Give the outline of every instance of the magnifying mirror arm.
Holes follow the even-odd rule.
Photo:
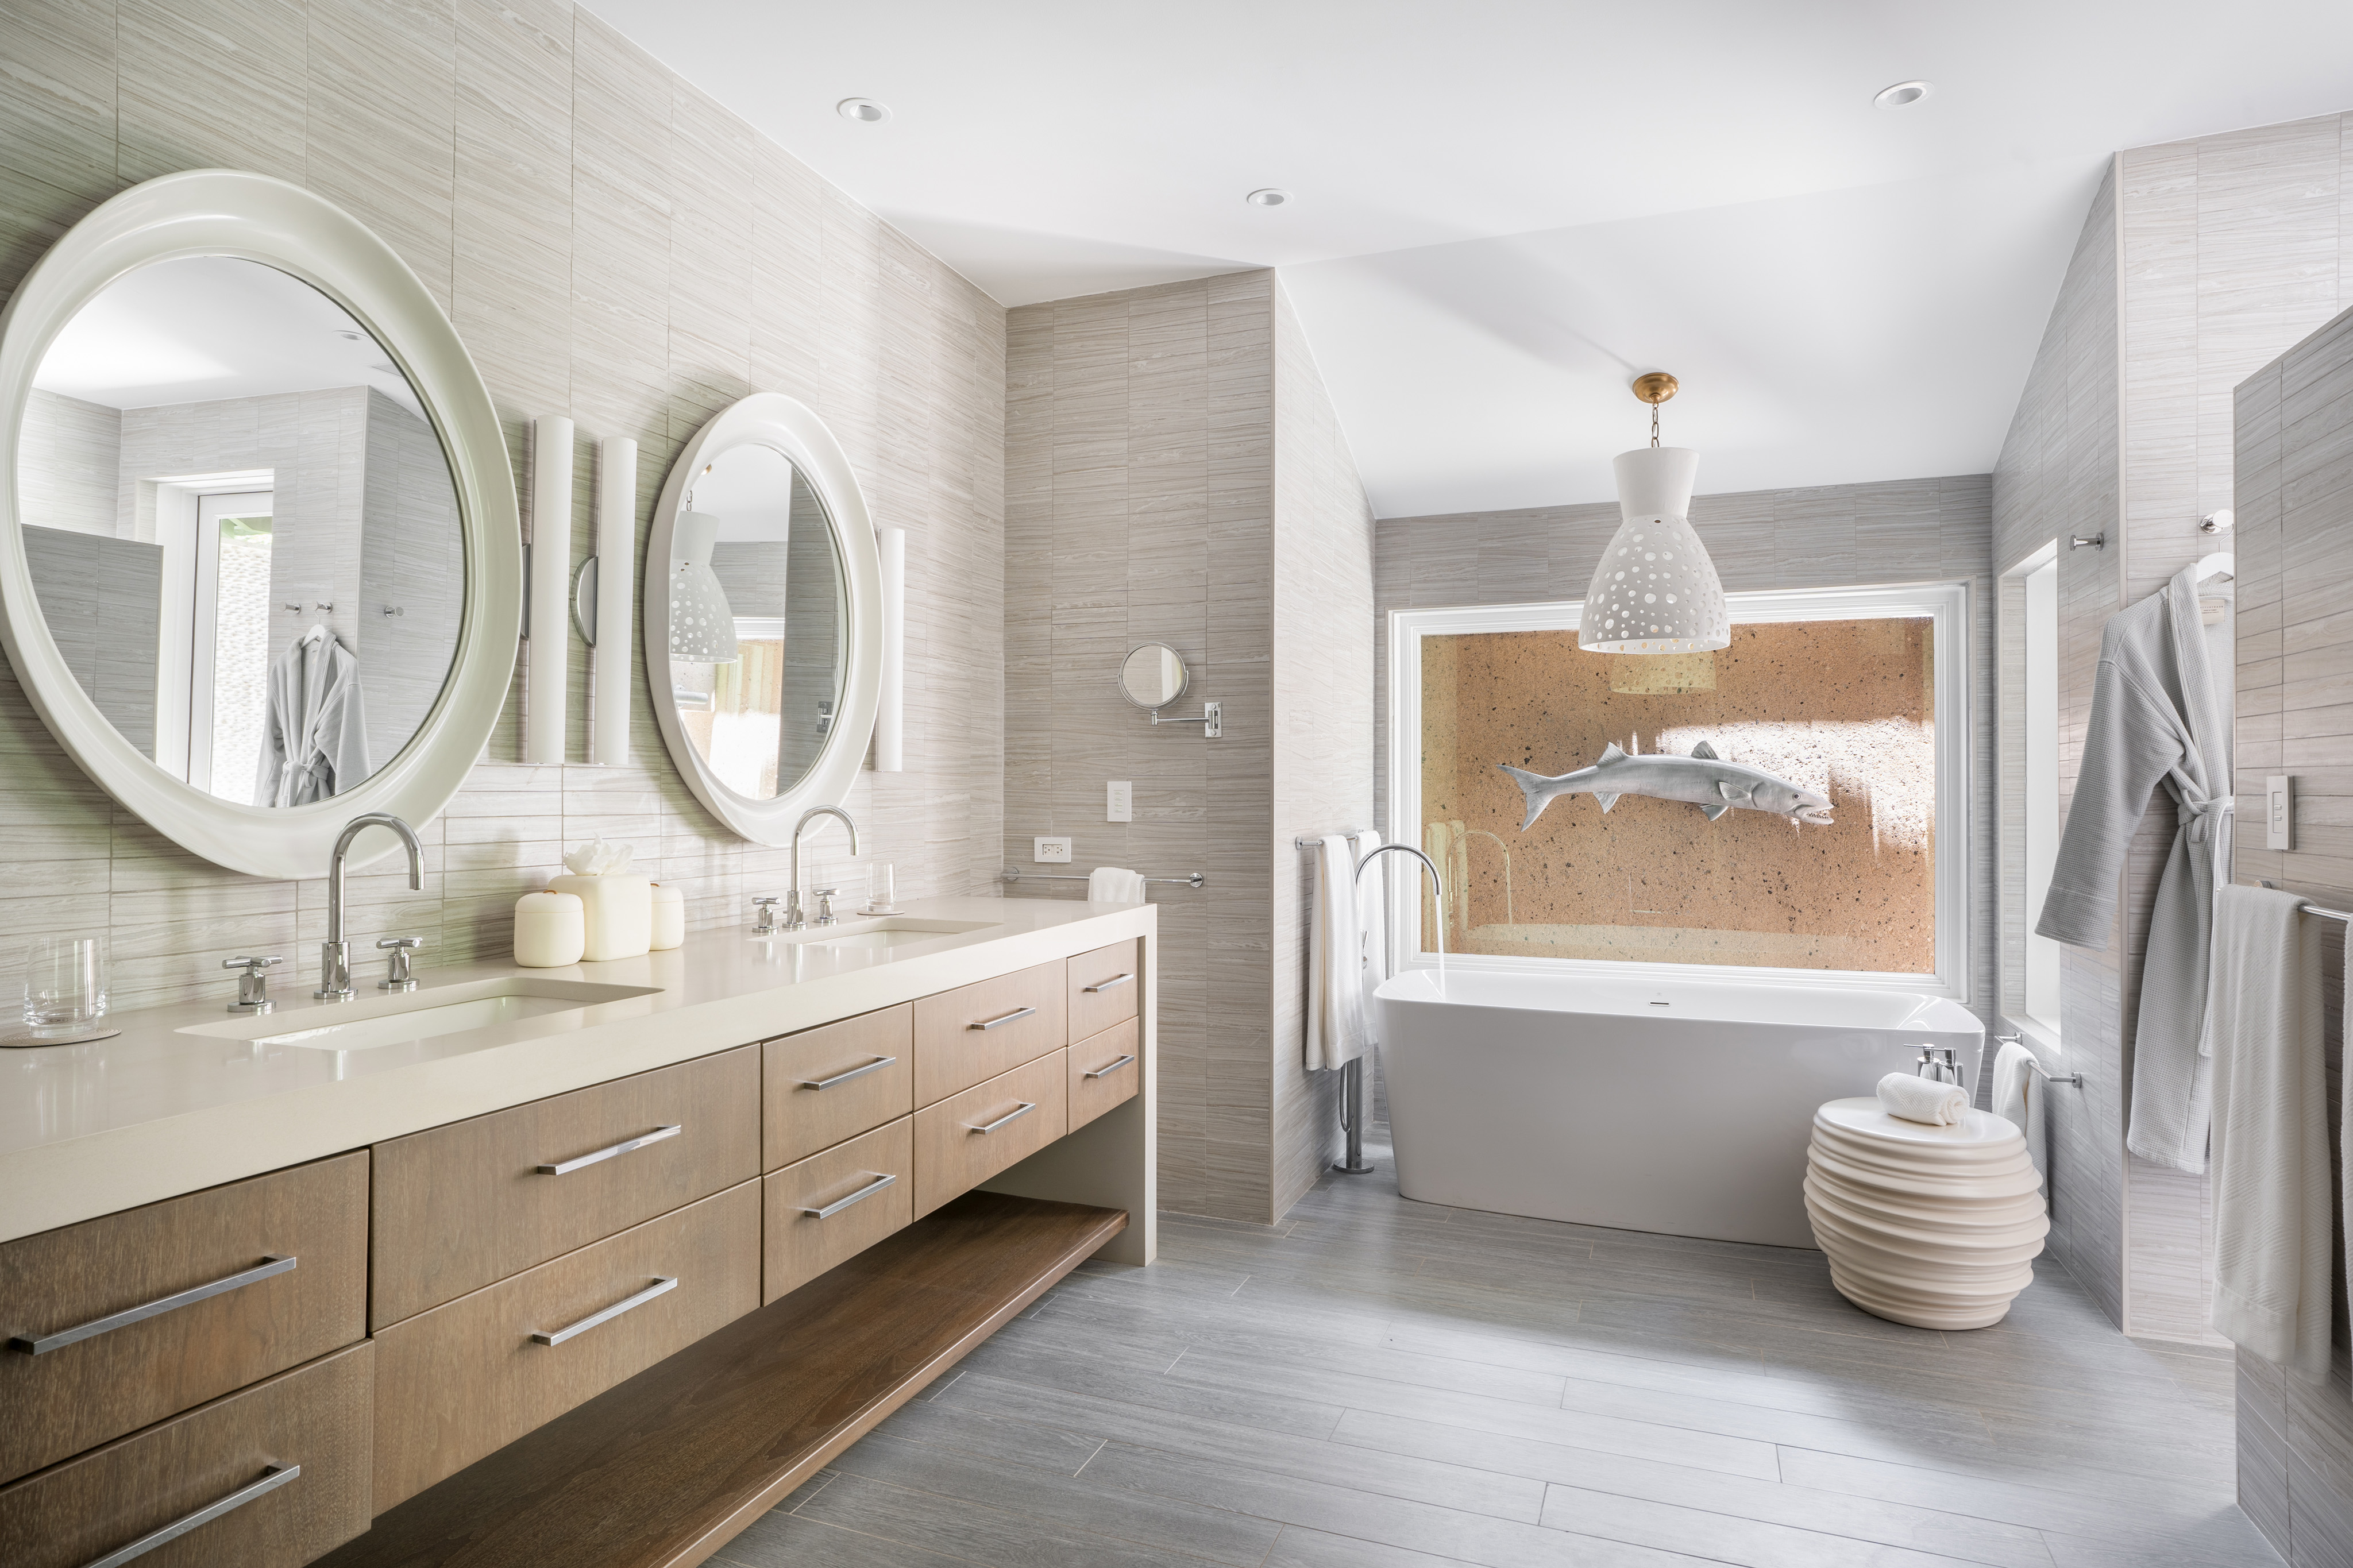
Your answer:
[[[1205,739],[1216,739],[1221,736],[1221,702],[1205,701],[1203,715],[1183,717],[1165,716],[1156,709],[1150,710],[1150,722],[1155,726],[1163,724],[1201,723],[1205,726],[1203,733]]]

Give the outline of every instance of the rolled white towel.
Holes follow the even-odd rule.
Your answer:
[[[1876,1092],[1883,1108],[1890,1114],[1903,1119],[1932,1125],[1954,1125],[1961,1122],[1968,1109],[1968,1097],[1960,1086],[1898,1072],[1886,1075],[1878,1083]]]

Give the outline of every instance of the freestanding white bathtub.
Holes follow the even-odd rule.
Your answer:
[[[1381,985],[1380,1054],[1401,1191],[1409,1200],[1650,1232],[1811,1248],[1814,1244],[1800,1193],[1813,1112],[1824,1100],[1869,1094],[1884,1073],[1915,1070],[1922,1045],[1956,1047],[1974,1092],[1983,1027],[1958,1002],[1920,994],[1675,980],[1662,983],[1454,970],[1440,993],[1436,971],[1419,969]]]

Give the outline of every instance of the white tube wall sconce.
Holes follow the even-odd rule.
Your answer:
[[[876,772],[903,772],[905,578],[905,530],[895,528],[877,530],[882,593],[882,668],[873,750],[873,764]]]
[[[635,518],[638,443],[628,437],[605,437],[599,444],[595,550],[597,562],[596,595],[596,633],[591,656],[592,706],[589,761],[598,765],[619,765],[628,762],[634,617],[631,609],[635,561]]]
[[[567,609],[572,530],[574,421],[562,416],[543,416],[533,421],[531,507],[532,532],[529,564],[522,721],[524,763],[562,764],[566,759],[568,637],[570,618]]]

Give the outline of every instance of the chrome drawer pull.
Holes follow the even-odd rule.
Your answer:
[[[849,1081],[894,1063],[899,1059],[893,1056],[881,1056],[863,1065],[819,1080],[800,1080],[800,1087],[814,1089],[822,1090]]]
[[[1038,1011],[1034,1006],[1025,1006],[991,1020],[968,1024],[967,1028],[973,1031],[987,1031],[1033,1015]]]
[[[674,1277],[657,1277],[648,1288],[562,1329],[552,1331],[535,1331],[529,1336],[533,1342],[548,1346],[559,1345],[582,1333],[626,1313],[675,1289],[680,1281]]]
[[[1136,1058],[1132,1054],[1122,1056],[1105,1066],[1085,1072],[1082,1077],[1090,1079],[1103,1078],[1113,1073],[1135,1061]]]
[[[87,1564],[85,1568],[117,1568],[296,1479],[301,1472],[300,1465],[281,1466],[266,1466],[261,1479],[156,1530]]]
[[[266,1255],[260,1265],[227,1277],[47,1335],[34,1336],[17,1335],[9,1340],[9,1348],[36,1356],[295,1269],[298,1258],[289,1255]]]
[[[1082,988],[1084,993],[1092,994],[1106,992],[1129,983],[1134,978],[1132,973],[1124,973],[1102,983],[1088,985]]]
[[[898,1178],[895,1173],[880,1174],[876,1180],[857,1191],[823,1207],[803,1207],[801,1212],[806,1215],[821,1220],[826,1219],[894,1184]]]
[[[965,1124],[970,1131],[985,1135],[992,1133],[1036,1109],[1036,1102],[1020,1102],[1016,1110],[988,1124]]]
[[[541,1163],[536,1168],[536,1173],[554,1175],[565,1174],[677,1136],[682,1131],[682,1124],[672,1124],[659,1127],[644,1134],[570,1160],[555,1163]]]

